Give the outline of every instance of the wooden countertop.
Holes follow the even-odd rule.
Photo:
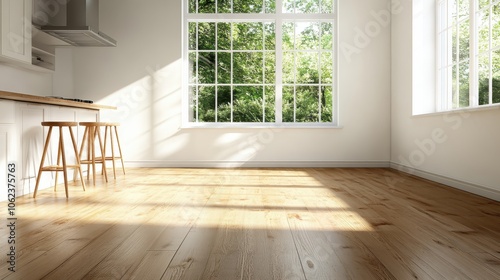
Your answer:
[[[0,91],[0,99],[5,99],[10,100],[27,102],[53,105],[70,107],[90,109],[97,110],[105,109],[109,109],[116,110],[117,108],[113,106],[103,105],[91,103],[80,102],[69,100],[64,100],[64,99],[48,97],[31,95],[4,91]]]

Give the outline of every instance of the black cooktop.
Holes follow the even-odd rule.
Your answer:
[[[61,99],[71,101],[86,103],[91,103],[89,104],[95,103],[91,100],[87,100],[74,98],[68,98],[56,96],[48,96],[46,97]]]

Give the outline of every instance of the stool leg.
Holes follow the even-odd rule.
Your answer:
[[[122,166],[123,173],[125,176],[125,170],[124,165],[122,152],[120,143],[118,133],[116,125],[114,128],[115,129],[115,133],[117,142],[118,145],[120,158]]]
[[[110,126],[106,125],[105,128],[104,143],[103,160],[106,161],[107,150],[108,142],[107,137],[108,139],[108,133],[111,139],[111,147],[112,155],[111,159],[114,160],[114,151],[113,144],[112,131],[110,128]],[[115,163],[113,162],[112,161],[114,178],[115,180],[116,178]]]
[[[104,173],[106,183],[108,180],[107,175],[105,161],[106,163],[105,156],[103,146],[102,138],[101,136],[99,127],[94,128],[96,129],[99,142],[101,155],[102,159],[102,169]],[[95,156],[94,157],[95,159]]]
[[[113,169],[114,179],[116,179],[116,174],[115,161],[114,144],[112,129],[110,129],[110,139],[111,145],[112,161]],[[106,129],[108,128],[107,126]]]
[[[59,143],[58,147],[57,162],[56,166],[60,166],[61,162],[61,155],[62,157],[61,152],[62,148],[61,147],[61,143]],[[56,172],[55,176],[54,191],[56,191],[57,184],[58,180],[58,174],[59,174],[56,170],[55,174]]]
[[[93,183],[95,187],[96,176],[95,161],[95,136],[96,138],[95,131],[95,127],[90,127],[90,136],[89,141],[92,140],[90,146],[91,144],[91,159],[92,163],[93,179]]]
[[[42,155],[41,161],[38,173],[34,192],[33,198],[36,198],[36,196],[39,184],[41,177],[43,167],[49,144],[52,131],[52,127],[49,127],[49,130],[47,136],[46,141]]]
[[[64,143],[62,127],[58,127],[60,128],[60,140],[59,138],[60,143],[60,147],[62,155],[63,172],[65,188],[66,198],[68,198],[68,190],[67,171],[67,167],[65,151],[64,147]]]
[[[83,189],[85,192],[85,185],[84,180],[82,175],[80,158],[79,155],[78,151],[77,146],[73,132],[70,126],[69,128],[71,137],[74,150],[75,154],[77,168],[76,169],[78,169],[80,176]],[[75,171],[76,174],[76,170]]]
[[[87,137],[86,142],[87,140],[87,161],[86,159],[87,165],[87,180],[90,181],[90,177],[91,171],[93,168],[94,172],[92,173],[95,173],[95,162],[93,160],[93,156],[95,136],[93,132],[93,128],[89,126],[88,128],[87,126],[88,132]],[[94,182],[93,183],[95,186],[95,175],[93,175]],[[92,169],[91,168],[92,165]]]
[[[82,139],[82,143],[78,154],[80,160],[80,164],[81,164],[83,153],[83,152],[86,142],[88,131],[88,127],[85,127],[84,134]],[[84,180],[84,179],[82,176],[81,179]],[[81,177],[81,172],[80,171],[80,175]]]
[[[104,144],[103,160],[105,160],[107,153],[107,145],[108,141],[107,143],[108,130],[108,126],[106,124],[105,128],[104,143]],[[104,171],[105,170],[102,170],[101,175],[103,175]]]
[[[90,166],[92,165],[92,154],[91,156],[93,149],[93,142],[94,136],[92,132],[92,128],[90,126],[89,128],[88,143],[87,157],[88,161],[87,162],[87,170],[88,168],[87,180],[90,180],[90,176],[91,172]],[[94,184],[95,186],[95,182],[94,180]]]

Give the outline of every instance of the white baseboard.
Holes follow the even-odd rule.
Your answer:
[[[339,168],[354,168],[358,167],[360,168],[364,167],[369,168],[387,168],[391,166],[388,161],[126,161],[125,164],[128,167],[146,167],[153,168],[157,167],[172,168],[236,168],[240,167],[259,168],[313,168],[317,167],[332,168],[336,167]]]
[[[420,170],[397,163],[391,162],[390,165],[391,168],[409,174],[436,182],[468,192],[491,199],[498,201],[500,201],[500,191],[487,187],[455,179],[426,171]]]

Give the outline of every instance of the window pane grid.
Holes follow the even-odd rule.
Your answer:
[[[283,4],[282,9],[284,13],[302,13],[307,14],[328,13],[332,13],[334,4],[332,0],[313,0],[303,1],[287,0],[283,0]]]
[[[251,1],[243,0],[217,0],[213,1],[207,0],[189,0],[188,7],[188,12],[194,14],[201,14],[224,13],[275,13],[275,1],[265,0],[255,0]]]
[[[215,111],[214,116],[215,114],[215,122],[218,122],[219,112],[219,88],[217,85],[215,88],[215,99],[214,103]],[[215,54],[215,84],[218,84],[219,74],[218,75],[219,66],[218,68],[219,62],[219,56],[217,51]],[[214,23],[215,30],[214,31],[214,49],[217,50],[219,45],[218,40],[218,28],[218,24]],[[218,0],[215,0],[216,5],[218,2]],[[217,4],[215,8],[217,10],[218,6]]]
[[[478,53],[478,75],[477,80],[479,90],[478,95],[478,101],[479,105],[484,105],[500,103],[500,90],[499,86],[500,82],[500,75],[496,74],[496,70],[500,62],[499,60],[495,60],[495,52],[499,49],[500,31],[500,27],[499,23],[500,17],[500,12],[499,1],[480,1],[479,6],[480,10],[478,13],[479,38]]]
[[[439,79],[438,80],[438,87],[442,92],[442,96],[440,100],[440,106],[443,108],[447,108],[448,104],[452,104],[453,98],[453,87],[452,83],[453,79],[452,71],[453,67],[453,61],[452,50],[454,46],[452,43],[454,27],[452,18],[455,10],[450,1],[444,0],[438,2],[438,29],[438,35],[440,39],[437,40],[438,44],[438,55],[440,64],[438,66]]]
[[[289,117],[284,120],[286,122],[319,122],[324,121],[322,112],[324,107],[322,103],[327,101],[323,97],[323,89],[328,83],[323,82],[323,72],[328,73],[329,66],[324,70],[323,65],[333,64],[333,60],[329,62],[327,58],[333,58],[332,54],[328,56],[323,54],[331,54],[331,47],[329,51],[323,51],[329,39],[323,39],[330,35],[327,30],[332,28],[327,28],[329,23],[321,22],[285,21],[283,25],[284,34],[283,38],[284,54],[284,58],[283,71],[285,75],[283,82],[283,86],[293,88],[293,120]],[[290,99],[282,105],[285,106],[290,106]],[[309,113],[308,115],[304,115],[304,106]],[[286,97],[292,98],[291,93]],[[331,121],[331,118],[324,119]],[[284,112],[288,108],[283,108]],[[330,84],[332,80],[330,76]]]
[[[188,10],[191,15],[187,20],[188,30],[188,53],[190,74],[187,84],[192,95],[189,103],[194,107],[191,122],[281,122],[284,116],[274,116],[274,113],[285,114],[274,107],[286,92],[279,89],[289,86],[293,89],[293,122],[297,121],[298,109],[302,106],[310,107],[310,100],[314,100],[314,107],[305,122],[323,122],[323,110],[332,112],[334,93],[333,72],[334,68],[333,16],[327,19],[321,16],[313,21],[306,16],[292,16],[295,25],[304,25],[299,31],[309,30],[311,38],[298,42],[297,27],[294,27],[294,46],[289,52],[293,57],[293,80],[285,84],[276,68],[279,64],[286,52],[281,53],[275,39],[281,39],[282,35],[276,32],[282,28],[275,28],[277,20],[271,20],[265,16],[261,19],[255,14],[257,7],[251,4],[241,8],[235,9],[241,1],[215,1],[215,7],[207,7],[208,1],[189,0]],[[312,5],[299,7],[293,2],[295,12],[308,12],[310,7],[316,13],[333,13],[333,0],[311,0]],[[280,14],[281,10],[276,10],[271,0],[252,1],[260,5],[258,12]],[[210,19],[208,13],[230,13],[226,19],[218,17]],[[192,14],[201,14],[202,18],[197,19]],[[244,18],[236,13],[248,13]],[[229,35],[224,33],[227,26],[230,30]],[[326,122],[333,122],[333,117],[329,117]],[[206,104],[213,104],[213,108],[208,108]],[[223,113],[229,108],[230,114]],[[325,104],[324,99],[331,104]],[[330,35],[323,38],[323,34]],[[332,73],[322,74],[329,71]]]
[[[443,0],[438,2],[437,41],[437,50],[438,90],[442,100],[440,108],[445,109],[450,109],[493,104],[500,103],[500,60],[498,56],[500,47],[500,0]]]

